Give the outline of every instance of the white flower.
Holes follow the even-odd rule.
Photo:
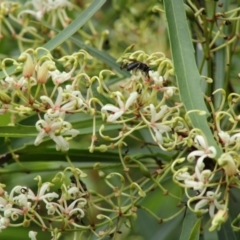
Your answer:
[[[63,111],[61,111],[61,105],[63,101],[63,91],[62,87],[58,87],[58,93],[57,98],[54,104],[52,100],[52,99],[46,96],[41,96],[40,99],[41,99],[43,103],[47,103],[50,107],[51,111],[49,111],[49,116],[51,113],[51,112],[55,113],[59,113],[59,117],[60,117],[64,118],[65,112]]]
[[[181,171],[180,170],[176,176],[176,180],[180,181],[184,181],[184,183],[185,187],[189,188],[193,188],[195,190],[201,190],[204,186],[205,185],[201,182],[198,182],[194,180],[194,176],[190,175],[189,172],[185,171],[183,172]]]
[[[190,162],[194,160],[196,156],[199,156],[200,158],[199,162],[202,162],[203,159],[207,157],[212,158],[214,158],[216,155],[216,151],[215,147],[212,146],[208,147],[208,143],[207,145],[206,141],[203,136],[199,135],[197,135],[194,140],[195,146],[203,150],[197,150],[193,151],[189,154],[187,158]]]
[[[10,223],[10,219],[6,217],[2,217],[0,214],[0,233],[2,229],[6,229],[9,225]]]
[[[71,77],[71,73],[69,72],[67,73],[63,71],[64,72],[60,72],[60,71],[56,69],[57,70],[51,71],[49,71],[49,73],[52,78],[53,83],[56,85],[58,85],[70,79]]]
[[[221,140],[225,147],[226,146],[227,146],[235,144],[239,149],[240,139],[240,133],[237,133],[231,136],[226,132],[222,131],[221,130],[218,134]]]
[[[221,193],[216,193],[212,191],[207,191],[206,194],[206,196],[203,196],[201,200],[195,205],[195,210],[199,210],[204,213],[209,211],[209,214],[212,219],[214,216],[214,212],[215,208],[220,209],[224,209],[224,205],[221,205],[217,200],[221,195]],[[205,206],[208,205],[208,209],[204,209],[203,207]]]
[[[25,10],[21,12],[20,12],[18,16],[19,19],[21,15],[25,14],[29,14],[35,17],[37,19],[35,20],[41,21],[45,13],[44,10],[35,11],[33,10]]]
[[[35,195],[31,189],[28,189],[27,194],[27,198],[33,201],[39,201],[47,199],[49,201],[50,201],[54,198],[58,198],[59,196],[58,194],[54,192],[48,193],[45,192],[49,190],[49,188],[52,184],[48,182],[45,183],[44,182],[38,191],[37,195]]]
[[[27,213],[29,209],[28,207],[22,207],[21,209],[15,208],[10,208],[5,210],[4,213],[4,217],[9,218],[10,216],[12,220],[15,221],[19,218],[19,214],[21,216]]]
[[[18,80],[16,80],[12,77],[6,77],[5,80],[5,82],[8,84],[6,85],[8,90],[18,90],[18,89],[24,92],[26,92],[27,91],[29,86],[33,86],[37,84],[36,80],[34,78],[30,78],[28,79],[24,77],[22,77]]]
[[[34,8],[34,10],[30,10],[28,9],[21,12],[20,13],[18,16],[19,17],[23,14],[30,14],[35,17],[38,21],[41,21],[43,17],[46,12],[52,12],[57,9],[61,9],[66,7],[71,8],[72,6],[72,4],[67,0],[32,0],[31,2]]]
[[[54,203],[55,202],[49,202],[46,204],[47,214],[50,215],[54,215],[57,209],[57,208]]]
[[[21,193],[17,196],[13,197],[14,202],[17,202],[19,206],[24,207],[28,207],[29,205],[28,199],[26,195],[26,194]],[[28,189],[20,186],[19,186],[20,187],[23,189]]]
[[[67,85],[64,90],[64,91],[63,95],[66,102],[62,105],[61,109],[66,112],[70,112],[74,110],[78,110],[78,111],[82,108],[88,108],[87,104],[85,103],[86,101],[83,97],[80,91],[78,90],[74,90],[72,86],[71,85]]]
[[[189,188],[193,188],[195,190],[199,190],[201,192],[205,190],[204,183],[202,182],[197,181],[188,179],[185,179],[184,182],[185,186]]]
[[[142,73],[142,71],[133,71],[133,69],[131,72],[132,76],[131,78],[131,82],[138,82],[138,80],[139,80],[144,77],[145,77]]]
[[[161,144],[163,143],[163,139],[162,135],[163,133],[171,131],[171,128],[168,126],[164,124],[156,122],[159,121],[165,115],[168,110],[168,109],[167,105],[161,106],[160,111],[157,113],[155,108],[153,104],[150,104],[149,109],[150,107],[151,118],[150,122],[146,121],[149,126],[151,127],[155,134],[155,139],[157,143]]]
[[[68,8],[72,8],[72,3],[68,0],[48,0],[48,4],[46,5],[46,9],[49,13],[49,11],[53,11],[57,9]],[[32,0],[34,1],[36,0]]]
[[[71,91],[68,89],[64,94],[62,87],[58,87],[58,94],[55,103],[52,100],[52,99],[46,96],[41,96],[40,99],[44,102],[42,103],[47,103],[50,107],[47,111],[48,115],[54,117],[59,117],[64,118],[65,116],[65,112],[70,113],[75,110],[79,110],[82,106],[84,107],[86,106],[83,101],[83,98],[80,92],[81,91]],[[65,96],[67,101],[64,100],[64,96]]]
[[[49,203],[46,207],[48,210],[48,214],[50,214],[50,215],[56,212],[60,215],[62,215],[62,214],[67,216],[70,217],[74,214],[80,214],[80,216],[81,218],[85,216],[85,214],[82,208],[83,207],[87,204],[87,200],[84,198],[79,198],[74,201],[68,206],[65,199],[63,199],[63,203],[62,205],[58,203],[54,202]],[[58,201],[61,202],[61,200]]]
[[[175,92],[176,92],[177,88],[175,87],[163,87],[162,90],[164,91],[165,95],[167,98],[172,97]]]
[[[205,185],[209,180],[212,174],[212,171],[207,169],[205,171],[204,169],[205,165],[203,161],[206,157],[213,158],[216,156],[216,150],[213,146],[209,147],[208,146],[205,140],[201,135],[197,135],[194,140],[195,146],[203,150],[197,150],[193,151],[188,155],[187,159],[191,162],[196,159],[194,158],[198,156],[200,156],[199,157],[196,162],[195,169],[195,175],[194,175],[197,182],[205,188],[203,188],[201,190],[202,195],[206,189]]]
[[[7,207],[8,209],[8,205],[13,206],[10,204],[8,204],[8,201],[2,197],[0,197],[0,211],[4,211]]]
[[[191,181],[192,177],[189,173],[190,172],[187,172],[183,171],[185,172],[179,171],[177,175],[176,174],[176,179],[179,181],[183,181],[187,179],[190,179]]]
[[[78,207],[79,202],[81,206],[87,205],[86,204],[87,202],[85,198],[79,198],[74,201],[68,206],[66,206],[64,207],[58,204],[58,207],[60,211],[64,214],[68,216],[71,216],[76,213],[80,213],[82,219],[83,216],[84,217],[85,214],[83,210],[81,210],[83,209]]]
[[[33,231],[29,231],[29,234],[28,235],[31,240],[37,240],[36,236],[37,234],[37,232]]]
[[[231,145],[230,136],[227,132],[222,131],[221,130],[218,134],[222,142],[225,146],[228,146],[230,143]]]
[[[44,116],[44,120],[39,120],[36,124],[36,128],[39,132],[39,133],[34,143],[35,145],[39,145],[43,140],[44,136],[48,136],[52,139],[53,139],[56,144],[56,150],[58,150],[67,151],[69,148],[69,144],[65,138],[61,135],[71,135],[72,137],[76,136],[79,132],[78,130],[72,129],[72,128],[71,124],[67,122],[60,118],[53,118],[48,116],[47,112]]]
[[[73,186],[67,190],[68,193],[72,199],[76,199],[80,192],[78,187],[74,186]]]
[[[152,78],[155,84],[155,85],[160,86],[164,85],[163,84],[163,77],[159,75],[160,74],[156,71],[154,71],[150,70],[149,73],[150,78]]]
[[[117,100],[119,107],[117,107],[111,104],[108,104],[102,107],[101,111],[104,112],[111,111],[109,112],[114,113],[109,115],[107,119],[108,122],[114,122],[126,112],[132,104],[136,102],[138,95],[138,93],[136,92],[132,92],[124,105],[123,101],[121,99],[122,94],[119,92],[114,93],[116,94]]]

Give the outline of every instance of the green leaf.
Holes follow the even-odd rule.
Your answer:
[[[12,137],[16,138],[29,137],[35,137],[37,134],[36,127],[34,126],[27,126],[17,125],[15,126],[0,126],[0,137]]]
[[[231,224],[228,218],[228,221],[226,223],[222,224],[220,229],[218,233],[219,240],[236,240],[240,238],[236,237],[236,234],[231,227]]]
[[[77,46],[81,49],[82,49],[86,50],[89,54],[98,59],[113,69],[121,74],[126,77],[130,77],[131,76],[129,72],[127,70],[121,69],[119,63],[116,63],[116,58],[113,57],[107,53],[87,44],[86,44],[75,37],[70,37],[71,41]],[[60,30],[51,26],[47,24],[44,24],[45,27],[52,30],[60,33]],[[116,79],[119,81],[119,78]]]
[[[130,77],[130,73],[125,70],[120,69],[120,65],[116,63],[116,59],[114,58],[110,55],[93,47],[86,44],[85,44],[79,40],[73,37],[71,37],[72,43],[73,41],[76,45],[85,50],[90,54],[106,64],[116,71],[123,75],[127,77]]]
[[[182,230],[180,237],[180,240],[198,240],[200,235],[201,218],[197,218],[196,214],[187,209],[186,215],[184,219]]]
[[[208,109],[206,107],[202,93],[200,90],[201,88],[201,79],[196,63],[193,46],[191,40],[188,25],[186,18],[183,1],[169,0],[164,0],[165,11],[168,25],[168,30],[174,67],[181,99],[185,107],[187,112],[194,110],[206,111],[206,115],[200,115],[195,112],[189,114],[192,124],[194,128],[201,129],[205,136],[208,140],[208,144],[215,147],[217,151],[218,156],[222,153],[220,148],[214,139],[211,131],[207,121],[207,115],[209,115]]]
[[[72,23],[68,25],[69,26],[60,32],[52,39],[45,44],[44,43],[43,48],[45,48],[51,51],[57,47],[69,38],[76,32],[93,16],[102,6],[106,1],[107,0],[94,0],[90,6],[81,13],[78,18],[75,19]]]

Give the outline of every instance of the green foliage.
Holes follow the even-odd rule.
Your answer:
[[[239,2],[231,1],[183,1],[167,0],[157,1],[153,0],[145,1],[136,0],[53,1],[1,2],[0,35],[1,66],[0,79],[0,186],[0,239],[21,237],[35,239],[164,239],[196,240],[201,239],[239,239],[239,186],[240,144],[239,119],[239,33]]]

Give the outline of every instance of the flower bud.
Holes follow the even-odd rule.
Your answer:
[[[221,224],[227,221],[228,216],[228,212],[225,210],[220,209],[219,211],[218,209],[218,211],[213,218],[212,221],[211,228],[210,226],[209,231],[219,230],[218,229],[220,228]]]
[[[30,78],[33,74],[35,70],[35,64],[30,54],[26,53],[23,55],[26,56],[24,68],[23,66],[23,76],[26,78]]]
[[[49,71],[54,71],[56,69],[55,64],[54,62],[50,61],[45,61],[42,65],[38,67],[37,72],[37,79],[38,83],[45,84],[49,77],[50,76]]]
[[[23,227],[29,227],[31,222],[30,220],[25,219],[23,223]]]
[[[235,162],[234,161],[231,155],[227,153],[223,153],[225,154],[222,154],[220,158],[217,161],[220,166],[222,166],[225,172],[228,176],[232,176],[237,173],[238,169]]]
[[[98,148],[100,152],[106,152],[108,149],[107,145],[103,144],[98,147]]]

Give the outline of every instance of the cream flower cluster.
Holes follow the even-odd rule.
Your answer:
[[[47,182],[42,182],[40,175],[34,179],[38,181],[38,189],[36,192],[26,186],[16,186],[8,193],[2,189],[3,186],[0,187],[1,192],[0,201],[0,231],[9,227],[18,226],[22,226],[29,227],[31,222],[37,223],[43,229],[46,231],[51,231],[51,226],[49,225],[49,221],[52,223],[61,221],[65,222],[65,228],[69,228],[71,225],[75,227],[81,227],[74,219],[82,219],[85,215],[85,207],[87,203],[86,197],[88,193],[87,190],[80,187],[82,183],[79,181],[78,177],[72,176],[69,182],[65,181],[60,184],[61,192],[49,192],[54,186],[54,184]],[[32,239],[36,239],[37,232],[30,231],[28,236]],[[39,207],[41,210],[42,214],[39,214]],[[46,216],[42,215],[45,210]],[[85,174],[79,170],[83,176]]]

